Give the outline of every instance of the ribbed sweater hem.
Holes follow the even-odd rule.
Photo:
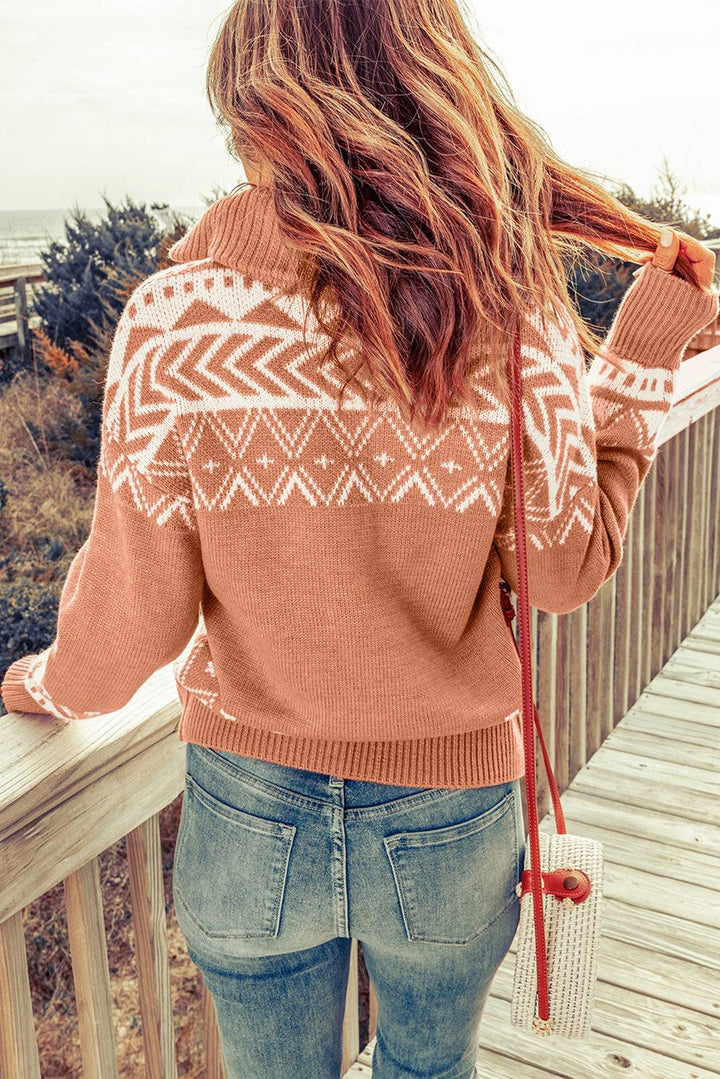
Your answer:
[[[340,741],[316,740],[265,730],[227,719],[206,706],[197,697],[187,696],[177,733],[179,740],[218,750],[339,777],[405,786],[436,788],[488,786],[508,782],[523,775],[525,771],[522,735],[519,717],[480,729],[452,735],[402,741]]]

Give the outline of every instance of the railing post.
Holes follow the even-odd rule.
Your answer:
[[[359,1033],[359,996],[358,973],[358,950],[357,939],[353,937],[351,947],[343,1026],[343,1044],[342,1071],[343,1075],[356,1060],[360,1054]]]
[[[687,434],[690,447],[690,462],[688,472],[689,492],[691,496],[690,510],[688,524],[689,539],[688,558],[686,565],[685,580],[680,584],[686,596],[685,615],[685,623],[683,629],[683,637],[688,635],[703,613],[701,609],[702,576],[704,571],[703,558],[702,474],[703,458],[702,420],[697,420],[691,424]]]
[[[677,625],[676,582],[680,556],[678,541],[678,530],[680,522],[681,496],[680,455],[680,440],[682,436],[678,435],[663,446],[660,451],[664,458],[664,506],[661,511],[665,516],[666,549],[664,562],[662,603],[663,617],[662,651],[659,657],[659,667],[663,666],[676,647],[678,638]]]
[[[630,668],[632,656],[631,644],[635,614],[633,604],[633,547],[632,538],[635,526],[632,513],[626,533],[622,560],[616,572],[616,598],[614,632],[614,653],[615,657],[614,688],[613,727],[626,712],[630,698]]]
[[[644,611],[643,599],[646,575],[645,558],[648,553],[644,541],[645,517],[644,510],[645,504],[644,491],[641,487],[631,515],[633,523],[631,540],[633,549],[633,568],[631,585],[632,595],[632,604],[628,612],[631,619],[629,700],[626,707],[638,698],[645,685],[643,658],[646,644],[646,623],[643,617]]]
[[[0,1073],[4,1079],[42,1079],[33,1016],[23,925],[23,914],[21,909],[0,924]]]
[[[653,466],[652,517],[656,534],[651,549],[653,553],[653,580],[650,598],[650,667],[649,682],[663,665],[663,656],[665,649],[665,635],[667,631],[667,605],[665,600],[669,565],[671,556],[670,545],[675,523],[670,510],[671,482],[667,466],[670,447],[665,443],[658,452]]]
[[[654,671],[654,646],[653,617],[656,579],[662,574],[662,547],[658,550],[658,534],[660,527],[656,517],[658,490],[658,467],[662,463],[656,458],[643,485],[642,496],[644,524],[642,535],[644,576],[642,595],[643,644],[640,662],[640,677],[636,699],[642,690],[652,679]]]
[[[83,1079],[117,1079],[117,1070],[102,900],[99,876],[98,862],[95,858],[68,877],[64,882],[68,926],[78,1017],[83,1068]]]
[[[377,1030],[378,1008],[378,1003],[375,989],[371,979],[368,979],[369,997],[368,1039],[370,1042],[375,1035]]]
[[[712,448],[713,444],[717,409],[705,415],[703,419],[705,430],[705,447],[703,457],[703,477],[704,483],[703,500],[705,509],[704,520],[704,560],[705,572],[703,580],[703,590],[701,598],[701,612],[705,612],[710,605],[716,593],[712,590],[713,578],[713,528],[715,508],[714,501],[715,490],[712,485],[713,471]]]
[[[587,686],[588,672],[587,668],[588,602],[574,611],[563,616],[568,622],[568,640],[570,656],[570,669],[568,673],[570,716],[568,756],[568,783],[588,760],[587,745]]]
[[[552,716],[544,721],[555,725],[555,750],[554,763],[555,777],[560,790],[564,790],[570,781],[569,770],[572,715],[571,690],[573,671],[571,616],[565,614],[553,615],[557,620],[556,655],[556,706]],[[545,774],[540,754],[536,754],[536,767],[539,773]],[[543,790],[546,783],[543,779]]]
[[[127,851],[134,929],[140,1008],[142,1016],[146,1079],[176,1079],[177,1072],[169,968],[161,846],[158,813],[127,834]]]
[[[720,592],[720,498],[718,494],[720,487],[720,420],[717,415],[717,410],[713,410],[713,432],[712,436],[709,469],[710,473],[711,511],[710,531],[712,543],[712,548],[710,553],[711,565],[711,599]]]
[[[203,1033],[205,1057],[206,1079],[227,1079],[226,1071],[219,1036],[213,999],[205,984],[201,974],[199,974],[203,1009]]]
[[[17,348],[19,356],[25,369],[30,366],[31,356],[29,330],[27,296],[27,282],[25,277],[18,277],[14,283],[15,314],[16,320]]]
[[[537,615],[536,632],[537,706],[545,741],[554,772],[558,776],[557,702],[558,698],[558,623],[559,615],[538,610]],[[536,785],[538,809],[541,816],[547,812],[551,803],[549,787],[541,756],[538,752],[536,756]],[[522,783],[522,804],[524,821],[528,819],[528,810],[525,784]]]
[[[689,525],[689,516],[691,512],[688,488],[688,479],[690,472],[690,455],[689,432],[686,428],[676,436],[678,442],[679,510],[675,541],[678,559],[676,580],[678,584],[674,591],[675,629],[672,652],[676,649],[686,634],[687,604],[688,602],[685,585],[687,570],[687,544]]]
[[[587,671],[587,700],[589,704],[586,717],[586,750],[588,757],[596,751],[613,728],[614,723],[613,708],[615,677],[614,632],[616,575],[613,575],[601,588],[587,608],[587,649],[586,653]]]

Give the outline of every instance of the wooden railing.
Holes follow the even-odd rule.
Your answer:
[[[85,723],[66,723],[13,713],[3,718],[3,751],[0,763],[0,1062],[3,1079],[39,1079],[41,1072],[33,1018],[22,916],[23,908],[62,880],[64,887],[85,1079],[112,1079],[117,1073],[98,860],[102,852],[126,835],[146,1070],[149,1079],[177,1076],[158,814],[183,790],[185,745],[175,735],[180,712],[170,665],[155,673],[126,706],[113,715]],[[660,435],[660,448],[631,517],[622,564],[589,604],[566,616],[532,611],[537,703],[561,790],[568,785],[720,591],[720,346],[686,361],[681,368],[679,395]],[[358,950],[354,940],[345,1015],[343,1072],[355,1061],[361,1051],[358,1016]],[[210,996],[204,994],[206,1076],[211,1079],[224,1075]],[[547,783],[538,765],[538,786],[544,813],[549,806]],[[371,990],[369,1038],[375,1033],[376,1002]]]
[[[560,616],[531,610],[536,698],[558,784],[563,790],[592,755],[704,613],[720,588],[720,345],[684,361],[679,374],[679,384],[673,407],[659,434],[657,456],[642,486],[629,521],[621,565],[590,602],[570,614]],[[551,807],[541,761],[537,762],[539,798],[544,813]]]
[[[34,288],[44,280],[42,267],[38,264],[14,266],[0,267],[0,350],[16,348],[23,367],[28,366],[31,358],[30,332],[40,320],[30,313]]]

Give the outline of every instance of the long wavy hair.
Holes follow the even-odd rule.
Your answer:
[[[519,317],[536,313],[560,326],[558,305],[572,316],[582,345],[590,355],[603,343],[570,301],[563,257],[582,261],[590,248],[638,263],[657,246],[660,227],[625,207],[598,182],[602,175],[571,167],[554,152],[544,131],[519,110],[501,69],[471,36],[459,0],[238,0],[226,16],[211,51],[205,88],[232,157],[260,164],[268,177],[282,234],[300,254],[301,281],[318,324],[331,338],[327,353],[345,379],[341,388],[374,386],[380,397],[390,394],[405,416],[437,427],[452,404],[478,402],[468,378],[475,361],[491,365],[498,397],[508,404],[507,358]],[[681,247],[675,268],[678,275],[697,285],[694,267]],[[338,351],[359,360],[349,371]],[[356,377],[365,365],[364,383]]]

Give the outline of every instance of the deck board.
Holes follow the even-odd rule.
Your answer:
[[[640,990],[619,986],[605,979],[603,975],[611,969],[601,950],[599,969],[599,978],[593,1016],[593,1031],[613,1038],[618,1030],[622,1030],[622,1040],[634,1046],[662,1053],[676,1060],[720,1074],[720,1015],[711,1015],[680,1004],[676,1001],[658,998]],[[511,952],[501,966],[493,986],[494,994],[509,1003],[512,991],[512,977],[515,955]],[[645,951],[646,965],[652,968],[653,952]]]
[[[716,600],[561,796],[568,830],[600,840],[604,847],[605,873],[598,980],[591,1036],[581,1040],[542,1038],[510,1025],[510,1002],[516,950],[515,941],[497,972],[481,1023],[477,1070],[480,1079],[600,1079],[620,1072],[649,1079],[709,1079],[720,1075],[720,771],[720,598]],[[347,1074],[347,1079],[371,1076],[373,1039]],[[544,816],[540,828],[554,833],[553,816]]]

